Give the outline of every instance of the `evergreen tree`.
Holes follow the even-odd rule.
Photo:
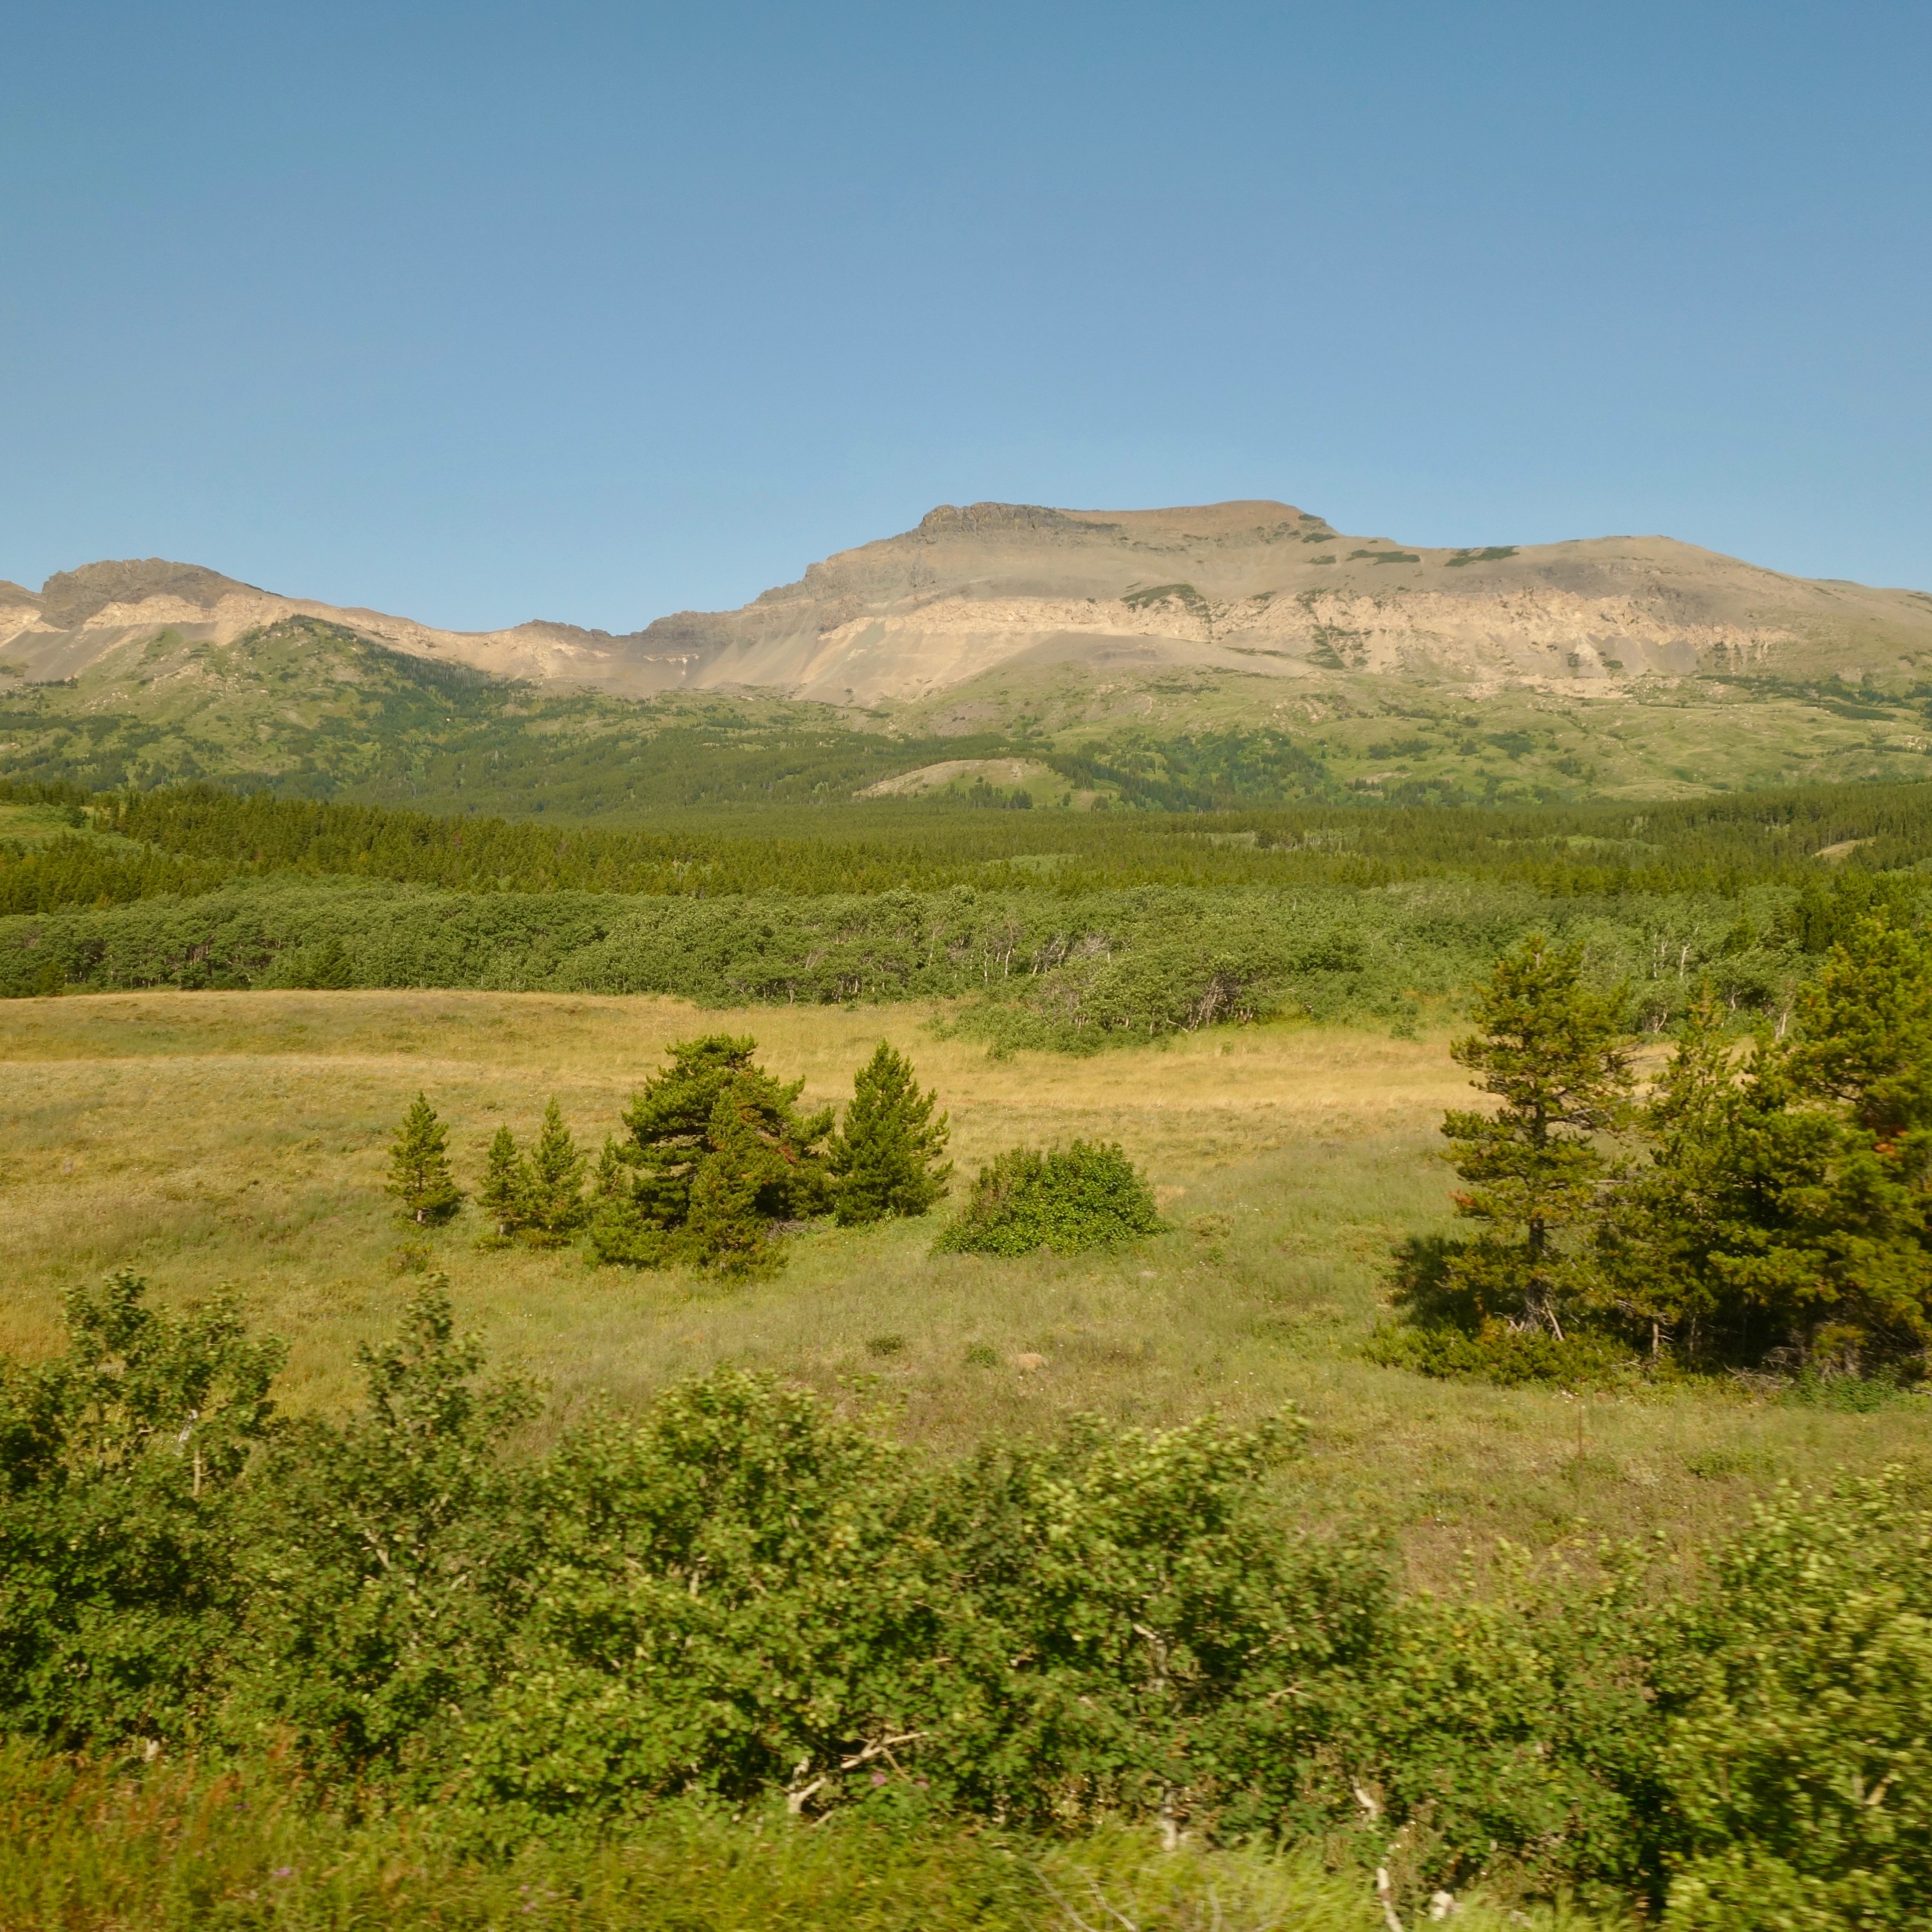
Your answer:
[[[588,1160],[578,1148],[562,1118],[557,1101],[553,1096],[546,1108],[539,1135],[529,1162],[526,1217],[532,1236],[544,1244],[555,1245],[566,1240],[582,1220],[584,1209],[582,1190]]]
[[[842,1227],[862,1225],[892,1216],[924,1215],[944,1192],[952,1167],[941,1159],[950,1136],[946,1115],[933,1118],[936,1089],[920,1094],[910,1062],[882,1041],[871,1061],[855,1078],[854,1096],[842,1127],[827,1147],[826,1167],[835,1181],[835,1217]]]
[[[1879,917],[1855,928],[1798,1001],[1796,1028],[1784,1042],[1760,1037],[1748,1065],[1734,1069],[1715,1000],[1700,1004],[1645,1113],[1652,1151],[1601,1242],[1608,1292],[1618,1312],[1640,1328],[1646,1318],[1688,1354],[1760,1362],[1773,1348],[1792,1347],[1808,1361],[1851,1368],[1932,1343],[1932,948]]]
[[[426,1225],[446,1220],[455,1212],[464,1196],[454,1184],[447,1154],[447,1130],[421,1091],[404,1115],[393,1139],[388,1178],[384,1190],[399,1199],[404,1214],[416,1223]]]
[[[592,1200],[598,1203],[629,1198],[634,1178],[632,1167],[626,1160],[624,1150],[614,1137],[607,1134],[592,1176],[591,1193]]]
[[[506,1239],[527,1226],[532,1179],[528,1162],[520,1156],[512,1129],[506,1124],[498,1126],[488,1148],[484,1179],[478,1195],[478,1204],[494,1224],[498,1238]]]
[[[769,1236],[772,1217],[760,1210],[760,1199],[785,1184],[787,1162],[781,1144],[764,1131],[765,1099],[755,1076],[745,1074],[731,1082],[718,1097],[706,1131],[707,1152],[696,1168],[691,1187],[688,1210],[679,1245],[698,1264],[729,1276],[746,1277],[772,1272],[781,1258]]]
[[[1708,987],[1701,989],[1678,1034],[1676,1052],[1658,1079],[1638,1118],[1648,1142],[1648,1160],[1630,1178],[1596,1229],[1594,1302],[1598,1311],[1654,1356],[1667,1347],[1692,1360],[1717,1353],[1756,1359],[1780,1337],[1765,1324],[1758,1299],[1743,1287],[1743,1276],[1754,1274],[1767,1288],[1782,1238],[1778,1199],[1802,1154],[1781,1117],[1782,1101],[1740,1070],[1724,1007]]]
[[[617,1155],[635,1171],[627,1198],[604,1202],[592,1220],[592,1244],[600,1259],[647,1265],[681,1256],[707,1266],[730,1254],[748,1255],[752,1229],[761,1243],[770,1224],[823,1210],[829,1192],[821,1147],[832,1126],[831,1109],[801,1115],[795,1105],[804,1082],[782,1083],[753,1064],[755,1040],[731,1036],[709,1036],[671,1046],[671,1065],[647,1081],[622,1117],[631,1141]]]
[[[1441,1129],[1452,1144],[1448,1155],[1466,1186],[1455,1197],[1458,1214],[1484,1224],[1483,1234],[1456,1246],[1447,1260],[1448,1286],[1484,1315],[1499,1316],[1562,1336],[1562,1306],[1576,1292],[1572,1237],[1592,1217],[1612,1168],[1597,1140],[1627,1124],[1632,1081],[1624,1037],[1624,992],[1594,994],[1582,982],[1581,946],[1560,949],[1534,934],[1498,961],[1474,1005],[1478,1032],[1454,1044],[1453,1057],[1482,1077],[1477,1084],[1502,1102],[1493,1113],[1450,1109]]]

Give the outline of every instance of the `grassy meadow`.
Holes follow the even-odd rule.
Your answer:
[[[0,1307],[0,1348],[30,1357],[53,1350],[63,1290],[113,1267],[134,1268],[172,1305],[235,1282],[257,1325],[288,1339],[286,1407],[334,1408],[357,1390],[355,1348],[388,1330],[417,1271],[446,1272],[461,1319],[484,1336],[494,1363],[542,1377],[553,1393],[546,1432],[600,1397],[633,1406],[672,1381],[723,1363],[777,1370],[831,1393],[868,1377],[913,1440],[944,1452],[1080,1410],[1154,1426],[1214,1410],[1245,1419],[1293,1403],[1310,1424],[1305,1450],[1285,1477],[1310,1514],[1385,1526],[1420,1584],[1444,1583],[1506,1539],[1536,1552],[1586,1551],[1605,1534],[1689,1543],[1735,1520],[1780,1478],[1826,1479],[1838,1468],[1923,1462],[1920,1398],[1858,1414],[1709,1382],[1587,1397],[1436,1382],[1364,1360],[1360,1346],[1386,1310],[1385,1255],[1398,1238],[1447,1222],[1450,1174],[1435,1155],[1441,1112],[1469,1093],[1445,1040],[1286,1023],[1201,1033],[1082,1059],[984,1048],[934,1034],[931,1010],[910,1006],[704,1011],[668,999],[454,992],[159,992],[11,1000],[0,1005],[0,1259],[13,1290]],[[1118,1253],[1007,1261],[931,1253],[933,1222],[803,1232],[777,1279],[747,1286],[589,1266],[581,1250],[483,1250],[474,1210],[433,1232],[403,1227],[380,1190],[390,1132],[419,1088],[448,1120],[458,1176],[473,1188],[487,1140],[505,1122],[526,1138],[551,1093],[592,1152],[669,1040],[718,1030],[755,1034],[765,1063],[818,1104],[849,1098],[852,1073],[882,1036],[910,1054],[951,1116],[959,1177],[1012,1143],[1116,1138],[1148,1172],[1172,1230]]]

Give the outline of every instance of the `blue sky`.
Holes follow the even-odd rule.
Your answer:
[[[1138,5],[800,6],[423,4],[76,4],[9,12],[0,188],[0,575],[27,582],[97,556],[164,554],[277,588],[476,628],[540,615],[625,629],[673,609],[734,604],[829,551],[907,527],[934,503],[992,498],[1102,508],[1277,496],[1359,533],[1463,544],[1659,530],[1794,572],[1932,587],[1932,6],[1899,4]]]

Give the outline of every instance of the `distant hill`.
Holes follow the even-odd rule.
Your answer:
[[[477,634],[262,590],[199,566],[156,560],[98,562],[54,576],[37,592],[0,582],[0,766],[266,776],[353,786],[463,730],[488,728],[500,760],[506,731],[536,728],[532,710],[566,703],[573,728],[650,736],[662,707],[751,702],[769,731],[789,704],[796,730],[839,728],[933,742],[968,735],[1003,754],[1043,747],[1099,759],[1076,792],[1109,796],[1106,770],[1142,775],[1149,800],[1241,791],[1240,757],[1199,744],[1274,734],[1266,784],[1378,792],[1383,796],[1662,795],[1816,778],[1916,776],[1932,768],[1932,595],[1790,577],[1659,536],[1448,550],[1340,533],[1315,514],[1268,501],[1112,513],[990,503],[934,509],[912,530],[835,555],[734,612],[676,614],[623,636],[544,621]],[[964,782],[947,758],[882,774],[875,751],[858,760],[880,796]]]

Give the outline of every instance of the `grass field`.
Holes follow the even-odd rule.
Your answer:
[[[355,1347],[388,1328],[417,1267],[446,1270],[463,1320],[485,1337],[494,1360],[550,1384],[550,1430],[603,1392],[621,1405],[720,1361],[778,1370],[827,1390],[862,1375],[902,1404],[908,1435],[943,1450],[1081,1410],[1156,1425],[1214,1408],[1244,1418],[1294,1403],[1311,1424],[1306,1451],[1287,1478],[1310,1513],[1378,1522],[1400,1540],[1417,1581],[1442,1581],[1501,1537],[1542,1552],[1653,1532],[1684,1541],[1732,1520],[1776,1480],[1827,1478],[1836,1467],[1924,1461],[1919,1398],[1858,1414],[1708,1384],[1587,1398],[1432,1382],[1362,1360],[1359,1345],[1384,1313],[1384,1258],[1393,1240],[1444,1220],[1450,1176],[1434,1156],[1440,1112],[1468,1090],[1444,1042],[1290,1025],[1258,1028],[1078,1060],[1022,1054],[994,1060],[971,1044],[935,1038],[916,1009],[775,1009],[704,1015],[668,1000],[441,992],[112,994],[0,1004],[0,1258],[11,1287],[0,1315],[0,1348],[32,1356],[56,1345],[60,1294],[71,1282],[125,1264],[173,1304],[235,1282],[260,1324],[292,1344],[283,1400],[291,1408],[338,1405],[356,1391]],[[554,1091],[579,1138],[594,1148],[669,1040],[718,1029],[755,1034],[767,1064],[819,1102],[849,1096],[850,1073],[882,1036],[909,1052],[951,1113],[961,1172],[1014,1142],[1116,1138],[1149,1172],[1172,1230],[1120,1254],[1010,1262],[930,1254],[932,1222],[803,1234],[777,1279],[748,1287],[588,1267],[580,1251],[481,1250],[472,1211],[420,1244],[380,1191],[388,1133],[418,1087],[448,1120],[459,1174],[472,1185],[487,1138],[504,1121],[526,1136]]]

